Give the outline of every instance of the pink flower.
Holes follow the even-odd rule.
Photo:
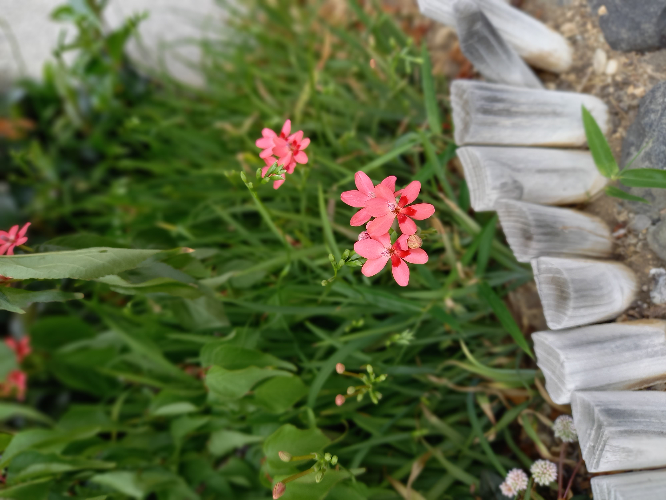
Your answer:
[[[406,187],[402,191],[397,202],[395,197],[399,194],[381,185],[377,186],[375,190],[375,198],[367,203],[366,209],[371,216],[377,218],[368,224],[367,229],[371,237],[386,234],[397,216],[401,232],[405,235],[412,235],[417,231],[417,227],[412,219],[423,220],[433,215],[435,209],[433,205],[425,203],[407,206],[417,198],[420,191],[421,185],[419,181],[413,181]]]
[[[14,247],[22,245],[27,242],[28,239],[25,235],[31,223],[27,222],[20,230],[18,225],[13,226],[8,232],[0,231],[0,255],[14,255]]]
[[[10,337],[5,338],[5,344],[11,349],[15,352],[17,361],[19,363],[21,363],[25,357],[31,353],[30,339],[27,335],[18,341]]]
[[[11,396],[15,392],[18,400],[22,401],[24,400],[27,386],[27,374],[20,370],[12,370],[4,383],[0,383],[0,396],[5,397]]]
[[[362,170],[355,173],[355,184],[358,189],[344,192],[341,195],[341,200],[346,204],[353,207],[362,208],[351,218],[350,225],[355,226],[361,226],[368,222],[371,218],[370,212],[365,208],[370,201],[376,198],[376,190],[379,186],[383,186],[387,191],[394,192],[396,180],[396,176],[390,176],[384,179],[378,186],[374,186],[370,178]]]
[[[362,273],[366,276],[370,277],[375,275],[381,271],[389,260],[391,259],[392,273],[397,283],[401,286],[407,286],[409,281],[409,269],[406,263],[421,264],[425,264],[428,260],[428,254],[421,248],[410,249],[407,242],[409,235],[404,234],[397,239],[395,243],[391,246],[390,237],[387,233],[380,236],[357,241],[354,246],[354,250],[360,255],[368,259],[362,268]]]
[[[297,163],[300,164],[307,164],[308,158],[304,151],[310,143],[310,138],[303,138],[303,132],[299,131],[286,138],[278,138],[274,139],[274,143],[273,154],[278,157],[278,165],[285,166],[289,174],[292,173]]]
[[[335,404],[338,406],[342,406],[345,402],[346,399],[344,395],[338,394],[335,399]]]
[[[262,137],[255,142],[256,146],[263,150],[260,154],[261,159],[270,159],[270,157],[274,155],[273,151],[274,145],[274,140],[278,138],[285,139],[290,135],[291,127],[291,121],[286,119],[279,136],[271,129],[265,128],[262,131]],[[270,166],[273,162],[269,164],[267,160],[267,164]]]

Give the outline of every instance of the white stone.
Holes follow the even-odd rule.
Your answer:
[[[666,498],[666,469],[626,473],[622,474],[605,475],[592,478],[591,483],[594,500],[660,500]]]

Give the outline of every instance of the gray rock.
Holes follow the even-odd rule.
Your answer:
[[[666,269],[662,268],[654,268],[650,270],[649,275],[652,279],[650,294],[651,301],[655,304],[666,304]]]
[[[635,120],[628,129],[623,143],[621,163],[625,168],[645,168],[666,169],[666,82],[659,82],[641,99],[637,116]],[[647,199],[651,205],[636,203],[631,205],[636,212],[653,213],[658,218],[657,212],[666,207],[666,189],[629,188],[629,192]],[[631,165],[627,166],[635,156],[636,157]]]
[[[666,0],[588,0],[594,16],[598,18],[600,26],[608,43],[613,49],[621,51],[648,51],[666,47]],[[604,6],[607,13],[600,15],[598,10]]]
[[[647,241],[649,246],[662,260],[666,261],[666,221],[660,221],[656,226],[652,227],[648,233]]]
[[[630,229],[635,232],[641,232],[648,228],[652,225],[652,220],[646,215],[642,214],[638,214],[632,221],[629,225]]]
[[[457,0],[453,8],[461,51],[474,66],[488,81],[510,85],[541,89],[543,88],[541,82],[513,48],[509,46],[478,6],[474,0]]]

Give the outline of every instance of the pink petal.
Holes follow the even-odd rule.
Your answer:
[[[383,256],[376,259],[368,259],[363,266],[361,271],[366,277],[370,277],[375,275],[381,271],[385,266],[389,259],[389,256]]]
[[[426,203],[411,205],[408,207],[410,210],[409,217],[418,220],[423,220],[428,218],[433,215],[435,211],[435,207],[433,205]]]
[[[17,240],[16,245],[19,246],[25,244],[28,240],[28,238],[26,237],[21,237]]]
[[[341,200],[346,204],[350,206],[355,207],[361,208],[365,206],[369,199],[367,195],[357,190],[349,190],[351,191],[346,191],[341,194]]]
[[[309,145],[311,141],[309,138],[306,138],[302,140],[299,145],[299,148],[301,151],[306,149]]]
[[[0,255],[4,255],[7,251],[11,245],[11,243],[6,243],[0,246]],[[368,221],[370,217],[371,216],[368,216]]]
[[[269,149],[265,149],[259,154],[260,158],[265,159],[273,155],[273,151],[270,147]]]
[[[263,130],[262,128],[262,135],[264,138],[268,138],[272,139],[277,137],[277,135],[273,130],[268,128],[264,128]]]
[[[401,232],[405,235],[410,235],[415,234],[418,229],[415,223],[408,217],[399,217],[399,225]]]
[[[9,233],[8,233],[4,231],[0,231],[0,241],[7,241],[9,238]]]
[[[387,188],[392,192],[396,191],[395,190],[395,186],[397,178],[394,176],[390,176],[386,178],[379,184]]]
[[[414,264],[424,264],[428,262],[428,254],[421,248],[417,248],[409,250],[409,254],[403,257],[404,261]]]
[[[394,245],[394,247],[400,250],[406,251],[409,249],[408,246],[408,239],[410,235],[406,234],[402,234],[396,241]]]
[[[287,154],[283,156],[281,154],[278,161],[278,165],[287,165],[291,162],[293,158],[293,154],[289,151]]]
[[[290,149],[288,145],[283,145],[277,146],[277,145],[273,147],[273,154],[277,155],[279,157],[283,157],[287,155],[287,154],[291,154],[291,147]]]
[[[413,181],[409,185],[404,188],[402,195],[407,198],[407,204],[411,203],[418,197],[421,187],[420,181]]]
[[[377,259],[381,257],[386,253],[386,249],[384,245],[378,241],[371,239],[366,239],[358,241],[354,244],[354,251],[363,257],[370,259]]]
[[[392,273],[394,278],[399,285],[404,287],[408,285],[409,281],[409,269],[406,263],[401,259],[395,255],[392,258]]]
[[[374,192],[374,186],[370,178],[362,171],[358,171],[355,175],[355,183],[359,191],[364,194],[369,195]]]
[[[10,230],[8,234],[9,239],[13,240],[14,239],[15,239],[18,232],[19,227],[18,225],[14,225]]]
[[[306,154],[302,151],[300,151],[294,156],[294,160],[298,163],[302,164],[306,164],[308,162],[308,158]]]
[[[13,255],[14,255],[14,250],[15,246],[14,244],[10,244],[7,250],[6,255],[10,256]]]
[[[391,213],[395,216],[389,209],[389,201],[385,199],[381,198],[374,198],[367,200],[365,206],[373,217],[381,217],[389,213]]]
[[[395,196],[394,191],[388,188],[387,186],[380,183],[375,189],[374,191],[377,198],[382,198],[391,202],[395,203]]]
[[[285,137],[289,136],[290,135],[291,127],[291,121],[288,119],[287,119],[284,124],[281,131],[281,135]]]
[[[265,162],[266,165],[270,167],[271,166],[277,162],[277,159],[271,156],[272,157],[263,158]]]
[[[277,190],[283,183],[284,185],[285,180],[283,179],[275,181],[274,180],[273,187],[273,188]]]
[[[367,230],[372,237],[376,237],[388,233],[395,218],[395,214],[389,212],[389,214],[375,219],[369,223],[368,222]]]
[[[296,166],[297,165],[295,161],[292,160],[292,163],[291,161],[287,167],[286,165],[286,170],[288,174],[293,174],[294,171]]]
[[[302,132],[304,131],[297,131],[297,132],[293,134],[288,137],[288,142],[291,142],[296,141],[296,143],[300,143],[303,138],[304,133]]]
[[[273,147],[273,139],[271,138],[260,138],[255,141],[255,145],[260,148],[264,149]]]
[[[376,236],[372,238],[379,242],[388,250],[391,246],[390,235],[387,233]]]
[[[262,170],[262,178],[265,177],[267,172],[270,168],[270,166],[266,165],[268,166],[263,167]]]
[[[362,208],[351,218],[350,223],[351,226],[361,226],[367,223],[371,218],[371,216],[365,208]]]

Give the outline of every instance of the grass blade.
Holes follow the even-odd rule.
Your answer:
[[[599,171],[604,177],[614,179],[619,173],[619,168],[613,155],[609,145],[604,135],[596,121],[589,111],[584,107],[582,107],[582,117],[589,148],[595,163]]]
[[[605,192],[607,195],[626,200],[639,202],[649,204],[647,200],[641,197],[630,194],[617,187],[613,186],[606,186]]]
[[[620,175],[620,181],[625,185],[630,187],[659,188],[666,189],[666,170],[646,168],[642,169],[637,169],[623,170]]]

